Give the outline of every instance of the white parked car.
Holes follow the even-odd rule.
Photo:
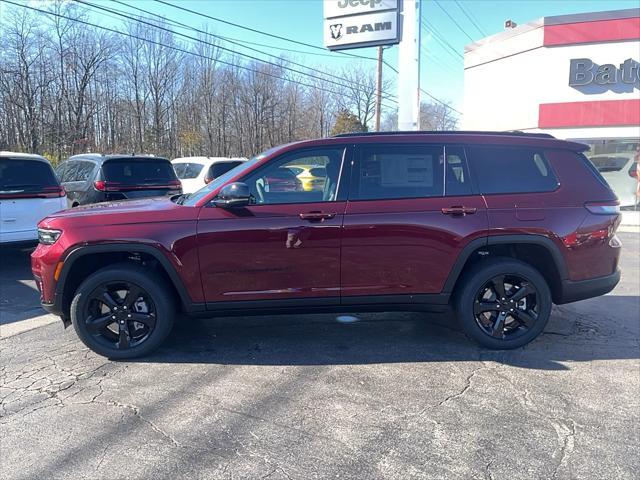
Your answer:
[[[192,193],[200,189],[219,176],[234,168],[247,160],[246,158],[208,157],[184,157],[171,160],[175,171],[182,184],[183,193]]]
[[[38,155],[8,152],[2,151],[0,155],[0,244],[34,241],[38,240],[37,223],[42,219],[50,214],[67,208],[67,201],[65,191],[59,183],[49,162],[44,158]]]
[[[597,155],[590,157],[590,160],[598,170],[610,186],[620,201],[622,207],[636,206],[639,200],[636,196],[637,182],[637,175],[635,153],[631,152],[625,152],[623,153],[610,153]]]

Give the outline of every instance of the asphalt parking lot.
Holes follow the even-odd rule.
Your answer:
[[[362,314],[356,323],[340,323],[331,315],[188,320],[179,324],[170,340],[156,355],[136,361],[111,362],[92,353],[68,330],[38,308],[38,297],[30,277],[28,251],[3,251],[0,290],[0,475],[6,479],[101,478],[251,478],[290,479],[332,478],[575,479],[637,479],[640,468],[640,235],[619,234],[624,244],[622,282],[611,295],[556,308],[544,335],[527,347],[509,352],[493,352],[474,346],[442,317],[428,319],[422,314]]]

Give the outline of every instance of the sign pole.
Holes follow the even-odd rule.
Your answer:
[[[420,0],[403,0],[401,13],[402,23],[402,39],[399,46],[398,60],[399,64],[398,87],[398,130],[414,131],[419,129],[420,92],[419,73],[419,33],[418,22],[420,10]]]
[[[382,78],[383,56],[383,46],[378,46],[377,73],[376,100],[376,107],[375,130],[376,132],[380,132],[381,109],[382,90]]]

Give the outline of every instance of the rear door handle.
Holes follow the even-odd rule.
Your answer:
[[[335,217],[336,213],[313,212],[307,213],[300,213],[299,215],[300,219],[304,220],[313,221],[321,221],[327,219],[331,219]]]
[[[476,214],[477,209],[473,207],[455,206],[450,207],[442,208],[442,213],[447,215],[462,216],[469,214]]]

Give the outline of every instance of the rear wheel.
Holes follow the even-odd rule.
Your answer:
[[[518,260],[507,258],[497,258],[492,260],[484,261],[476,265],[465,275],[459,291],[456,295],[455,307],[458,318],[467,336],[486,347],[494,349],[511,349],[525,345],[538,336],[543,330],[550,316],[552,301],[550,290],[543,276],[531,266]]]
[[[93,351],[108,358],[117,359],[132,358],[148,354],[159,346],[171,331],[175,309],[172,293],[162,278],[154,272],[135,265],[121,264],[99,270],[84,281],[77,290],[71,305],[71,320],[80,339]]]

